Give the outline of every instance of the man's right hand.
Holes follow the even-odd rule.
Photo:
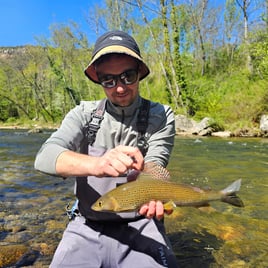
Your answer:
[[[125,173],[130,169],[141,170],[143,169],[144,162],[143,157],[140,151],[137,147],[125,146],[121,145],[108,151],[96,161],[96,172],[95,176],[100,176],[98,177],[107,176],[113,176],[115,177]]]
[[[78,153],[71,151],[65,151],[59,155],[57,160],[56,167],[57,174],[64,177],[77,176],[89,176],[91,175],[99,177],[108,176],[116,177],[125,173],[130,169],[143,170],[144,160],[142,154],[137,147],[125,146],[121,145],[107,151],[103,156],[99,157],[92,156]]]

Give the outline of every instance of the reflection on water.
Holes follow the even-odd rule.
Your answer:
[[[245,205],[242,209],[218,202],[211,205],[217,210],[208,214],[194,209],[176,209],[176,220],[167,221],[167,229],[171,234],[173,245],[177,253],[179,262],[184,267],[192,267],[186,265],[190,258],[195,260],[195,267],[268,267],[267,249],[268,245],[268,217],[267,213],[268,189],[268,139],[247,139],[189,138],[177,138],[175,147],[169,167],[171,173],[174,180],[202,187],[208,186],[214,189],[223,189],[238,178],[242,178],[242,185],[239,194]],[[184,230],[183,234],[173,230]],[[213,260],[209,259],[213,255]]]
[[[193,208],[177,208],[172,215],[166,218],[166,227],[180,267],[267,267],[268,229],[267,203],[268,199],[268,139],[247,139],[187,138],[177,137],[175,146],[170,163],[168,167],[174,180],[201,187],[210,187],[214,189],[223,189],[238,178],[242,178],[242,185],[239,195],[245,203],[245,208],[236,208],[220,202],[211,204],[216,211],[206,212]],[[25,256],[35,256],[34,267],[47,267],[57,244],[68,221],[65,215],[64,208],[67,203],[73,201],[73,183],[72,179],[64,181],[58,178],[38,173],[33,168],[34,157],[40,146],[50,133],[31,134],[24,131],[0,130],[0,268],[5,254],[15,249]],[[11,258],[8,263],[13,263]]]
[[[242,179],[241,196],[245,202],[246,208],[242,210],[238,209],[237,213],[243,213],[248,212],[249,208],[252,207],[251,215],[258,219],[268,219],[267,209],[264,204],[268,201],[267,195],[268,191],[268,139],[236,139],[238,138],[230,139],[206,138],[199,139],[177,138],[175,147],[169,167],[174,179],[199,186],[203,186],[207,185],[214,188],[223,189],[232,182],[240,178]],[[227,208],[220,203],[220,208],[227,209]]]

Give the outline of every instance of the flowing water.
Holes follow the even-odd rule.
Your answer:
[[[267,254],[268,242],[268,211],[267,207],[268,195],[268,139],[233,138],[229,139],[187,137],[177,137],[175,147],[168,168],[172,176],[172,180],[185,183],[204,188],[222,189],[237,179],[242,178],[242,184],[239,195],[245,204],[245,208],[236,208],[220,202],[213,203],[211,208],[204,210],[193,208],[176,208],[172,215],[166,217],[165,222],[166,228],[180,267],[268,267],[268,258]],[[17,261],[17,266],[47,267],[68,221],[65,212],[66,203],[74,201],[72,179],[65,180],[36,172],[33,168],[35,155],[41,145],[51,133],[30,133],[20,130],[0,130],[0,267],[12,267]]]

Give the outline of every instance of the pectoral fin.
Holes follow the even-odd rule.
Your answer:
[[[164,206],[164,210],[166,211],[170,211],[174,209],[176,206],[176,204],[172,201],[170,201],[166,203],[162,206]]]
[[[211,213],[216,211],[216,209],[210,206],[201,206],[203,207],[198,207],[199,210],[206,213]]]

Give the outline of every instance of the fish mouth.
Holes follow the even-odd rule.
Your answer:
[[[99,207],[95,205],[92,205],[91,208],[92,210],[97,211],[101,211],[103,210]]]

